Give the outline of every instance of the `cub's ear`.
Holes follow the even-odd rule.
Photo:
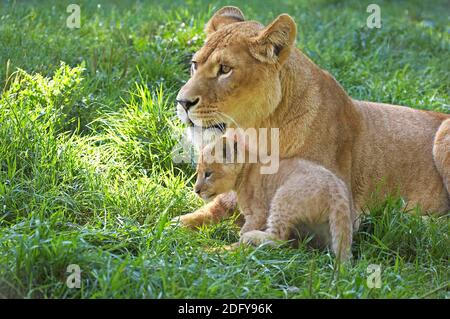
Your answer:
[[[241,22],[245,20],[245,18],[242,12],[239,8],[231,6],[226,6],[217,11],[205,26],[205,32],[207,36],[224,26],[232,23]]]
[[[282,14],[275,19],[272,23],[261,31],[260,34],[253,39],[250,46],[250,50],[254,57],[264,62],[273,63],[283,63],[289,55],[291,49],[295,42],[297,31],[296,25],[293,19],[288,14]]]

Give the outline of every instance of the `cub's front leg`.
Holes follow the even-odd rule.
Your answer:
[[[267,223],[268,209],[262,205],[255,205],[255,203],[251,209],[245,207],[241,208],[241,212],[245,219],[244,225],[242,227],[240,231],[240,235],[241,239],[244,234],[251,231],[256,230],[260,230],[265,229]]]

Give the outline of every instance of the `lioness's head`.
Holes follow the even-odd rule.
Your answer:
[[[192,57],[191,78],[181,89],[177,97],[177,112],[180,119],[188,125],[206,128],[225,125],[233,127],[257,127],[258,122],[270,115],[280,102],[282,97],[280,77],[280,68],[288,58],[295,41],[296,33],[296,26],[291,17],[285,14],[281,15],[266,27],[255,21],[246,21],[242,12],[237,7],[224,7],[214,14],[205,27],[206,41],[202,48]]]

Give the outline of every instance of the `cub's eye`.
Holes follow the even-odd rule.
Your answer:
[[[210,171],[205,171],[205,178],[209,178],[212,174],[212,172]]]
[[[220,65],[220,67],[218,73],[219,77],[220,75],[224,75],[230,73],[232,69],[231,68],[231,67],[224,65]]]

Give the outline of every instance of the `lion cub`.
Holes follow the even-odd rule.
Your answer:
[[[197,179],[195,185],[195,192],[206,201],[211,201],[215,196],[234,190],[237,194],[239,207],[245,218],[245,222],[240,232],[240,243],[259,245],[263,243],[273,243],[273,240],[284,240],[313,235],[313,243],[331,248],[339,260],[344,261],[351,257],[351,251],[353,224],[356,218],[352,208],[351,199],[345,184],[337,177],[327,169],[309,161],[294,158],[280,160],[278,173],[268,175],[260,174],[260,163],[239,163],[235,155],[232,159],[230,154],[237,154],[240,143],[224,136],[215,143],[205,147],[200,154],[197,169]],[[248,147],[244,144],[243,151],[248,159]],[[221,154],[217,154],[217,150],[221,150]],[[234,143],[234,152],[231,150]]]

